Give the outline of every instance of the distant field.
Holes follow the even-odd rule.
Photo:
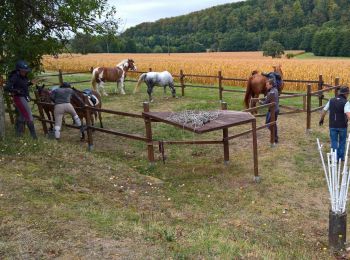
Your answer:
[[[322,74],[326,83],[333,83],[335,78],[339,76],[341,84],[348,84],[350,81],[350,59],[338,58],[321,58],[306,54],[301,55],[293,59],[273,59],[269,57],[263,57],[261,52],[232,52],[230,53],[200,53],[154,54],[95,54],[81,55],[77,54],[67,55],[69,54],[62,55],[57,59],[50,56],[45,57],[43,61],[46,70],[56,70],[60,69],[71,72],[78,71],[88,71],[90,67],[105,66],[114,66],[123,59],[128,58],[134,59],[139,71],[146,71],[150,67],[155,71],[160,71],[167,70],[174,74],[179,74],[180,69],[183,69],[184,73],[191,74],[217,75],[218,70],[222,70],[223,77],[248,78],[252,70],[265,71],[272,71],[271,65],[281,63],[284,74],[284,78],[289,79],[318,80],[318,74]],[[288,90],[303,90],[306,88],[305,84],[295,83],[289,83],[284,87]],[[203,78],[191,78],[192,82],[208,84],[216,84],[215,80]],[[227,82],[226,85],[239,86],[245,86],[245,82]],[[299,53],[302,51],[294,51],[294,53]]]

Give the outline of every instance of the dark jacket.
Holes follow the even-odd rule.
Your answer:
[[[268,91],[268,92],[264,100],[260,102],[260,103],[264,105],[267,104],[274,102],[275,102],[275,111],[279,111],[279,94],[277,88],[273,87]]]
[[[10,73],[9,78],[6,85],[5,90],[12,93],[13,95],[18,96],[29,97],[29,86],[33,85],[32,84],[26,76],[21,76],[18,70],[15,70]]]
[[[347,104],[347,99],[342,95],[340,95],[336,97],[331,99],[329,105],[329,127],[332,128],[347,128],[348,122],[346,114],[344,113],[344,109],[346,102]]]

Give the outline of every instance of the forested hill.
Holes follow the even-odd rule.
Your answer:
[[[313,51],[316,55],[350,56],[350,0],[249,0],[236,3],[221,5],[186,15],[158,20],[153,23],[144,23],[125,31],[122,36],[125,40],[136,42],[136,52],[168,52],[168,46],[171,52],[194,52],[203,51],[207,49],[223,51],[249,51],[261,49],[262,44],[269,39],[279,42],[287,49],[302,49],[308,51]]]

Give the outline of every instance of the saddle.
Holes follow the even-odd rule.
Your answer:
[[[99,104],[99,102],[98,98],[94,95],[93,94],[92,90],[90,89],[86,89],[82,91],[82,93],[85,94],[83,95],[87,97],[89,102],[91,106],[95,106]]]

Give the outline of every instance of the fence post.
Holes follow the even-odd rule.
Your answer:
[[[311,84],[308,84],[307,87],[307,112],[306,127],[306,131],[308,134],[311,130]]]
[[[257,140],[256,122],[256,118],[254,118],[252,122],[252,132],[253,144],[253,148],[254,166],[254,178],[255,182],[260,182],[260,178],[258,172],[258,157]]]
[[[35,93],[36,100],[35,103],[37,104],[40,117],[44,133],[46,135],[48,134],[47,123],[46,125],[45,117],[42,106],[40,102],[41,102],[40,97],[37,91],[33,92]]]
[[[146,132],[147,144],[148,154],[148,158],[151,165],[153,165],[155,160],[154,159],[154,151],[152,135],[151,121],[150,120],[147,116],[144,117]],[[143,102],[143,106],[144,112],[149,112],[149,102]]]
[[[229,164],[229,149],[228,132],[228,128],[223,128],[223,137],[224,155],[224,164],[227,165]],[[221,102],[221,109],[223,110],[227,110],[227,103],[225,102]]]
[[[323,75],[319,75],[319,77],[318,90],[322,90],[323,88]],[[319,94],[319,107],[323,106],[322,105],[323,99],[323,93],[321,94]]]
[[[85,105],[83,108],[83,112],[85,113],[86,121],[86,127],[88,139],[88,151],[92,151],[93,149],[93,142],[92,129],[90,128],[92,125],[91,115],[90,108],[88,105]],[[85,100],[84,101],[86,102],[87,97],[84,97]]]
[[[222,91],[223,93],[222,80],[222,71],[218,71],[218,75],[219,91],[219,100],[221,101],[223,100],[223,96]]]
[[[271,147],[273,147],[275,146],[276,126],[276,119],[275,115],[276,111],[276,105],[274,97],[272,100],[273,104],[270,110],[270,117],[271,115],[270,123],[272,123],[273,122],[274,124],[270,126],[271,131],[270,132],[270,141]]]
[[[59,69],[59,73],[58,78],[59,76],[59,82],[61,86],[63,83],[63,76],[62,71],[63,70]]]
[[[184,77],[185,77],[183,73],[183,71],[181,68],[180,73],[180,79],[181,91],[181,95],[184,96],[185,94],[185,90]]]
[[[335,88],[334,92],[335,98],[338,94],[338,91],[339,87],[340,83],[339,85],[340,79],[338,78],[339,77],[335,78],[335,86],[337,86],[337,88]]]

